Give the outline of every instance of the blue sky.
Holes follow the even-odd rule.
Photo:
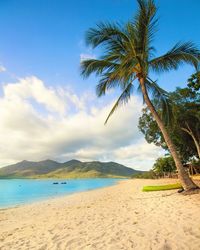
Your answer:
[[[153,146],[147,145],[137,128],[137,122],[142,106],[136,97],[124,113],[120,111],[116,114],[108,128],[103,127],[103,123],[113,101],[113,95],[97,101],[94,90],[97,80],[94,76],[85,80],[80,77],[80,57],[85,55],[98,56],[99,51],[93,51],[85,46],[84,37],[86,31],[100,21],[118,21],[125,22],[133,16],[137,8],[136,0],[73,0],[0,0],[0,28],[1,32],[0,47],[0,114],[1,118],[0,129],[1,151],[0,166],[21,160],[39,160],[47,158],[51,158],[62,161],[72,158],[78,158],[84,160],[115,160],[131,167],[142,169],[149,169],[155,160],[162,152]],[[200,46],[200,21],[199,14],[200,0],[159,0],[155,1],[159,7],[158,15],[160,19],[158,30],[154,45],[157,49],[157,55],[164,53],[178,41],[193,41]],[[185,66],[178,71],[155,76],[162,87],[169,91],[174,90],[176,86],[185,87],[187,79],[193,71],[192,67]],[[142,158],[142,154],[148,158],[148,163]],[[136,147],[141,153],[135,152]],[[91,128],[88,123],[93,124]]]
[[[95,79],[83,80],[79,74],[80,53],[92,53],[89,49],[85,48],[84,39],[85,31],[100,21],[126,21],[131,18],[136,9],[136,1],[132,0],[88,0],[84,1],[48,0],[0,0],[0,28],[1,32],[0,53],[0,62],[9,70],[0,76],[0,81],[3,82],[9,80],[8,72],[11,72],[13,76],[22,77],[29,75],[37,75],[49,85],[66,84],[71,84],[76,91],[81,91],[86,88],[93,88],[95,84]],[[196,0],[191,1],[187,0],[163,0],[157,1],[159,8],[158,15],[160,19],[159,29],[155,41],[155,45],[159,53],[163,53],[178,41],[186,41],[191,40],[200,45],[200,28],[199,10],[200,8],[200,1]],[[172,90],[178,85],[184,85],[188,76],[193,70],[185,66],[182,70],[165,75],[159,76],[161,85],[167,89]]]

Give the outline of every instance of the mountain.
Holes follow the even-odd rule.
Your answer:
[[[76,160],[71,160],[67,162],[61,163],[55,161],[49,160],[36,162],[28,161],[22,161],[18,163],[1,168],[0,169],[0,178],[95,178],[100,177],[105,178],[120,177],[124,178],[130,177],[134,174],[143,172],[141,171],[135,170],[131,168],[126,167],[123,165],[113,162],[101,162],[97,161],[87,162],[83,162]]]

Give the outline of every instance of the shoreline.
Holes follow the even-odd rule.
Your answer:
[[[0,211],[14,208],[18,208],[22,206],[38,204],[61,198],[63,198],[80,193],[85,192],[93,191],[99,189],[113,186],[119,184],[117,183],[125,180],[129,180],[128,178],[126,179],[118,179],[112,178],[116,181],[114,183],[110,184],[100,187],[88,188],[88,190],[82,190],[74,191],[67,193],[63,193],[58,195],[54,195],[40,198],[30,201],[22,203],[15,205],[11,205],[7,207],[0,206]],[[56,181],[58,179],[52,179],[52,181]],[[65,180],[67,181],[67,179],[62,179]],[[101,178],[99,179],[103,179],[105,178]],[[42,179],[38,179],[39,181]],[[31,179],[26,179],[29,180]],[[45,179],[48,180],[50,179]],[[93,179],[92,177],[91,179]],[[77,180],[76,178],[75,180]],[[81,178],[80,180],[82,180]]]
[[[117,185],[121,184],[119,183],[127,180],[125,179],[124,180],[120,180],[116,181],[116,183],[108,185],[108,186],[99,187],[87,190],[77,191],[71,193],[61,194],[57,196],[44,198],[40,200],[41,199],[32,201],[26,203],[22,203],[14,206],[6,207],[0,207],[0,213],[3,210],[9,210],[11,209],[24,207],[32,205],[42,205],[42,203],[48,203],[52,201],[55,201],[56,199],[60,200],[61,199],[66,198],[82,193],[86,193],[101,189],[108,188]],[[128,180],[130,179],[126,179]]]
[[[141,192],[142,185],[147,185],[166,184],[177,180],[168,180],[164,179],[158,180],[143,180],[133,179],[131,180],[121,180],[114,185],[93,190],[76,193],[62,197],[57,197],[47,201],[43,201],[36,204],[29,204],[14,208],[9,208],[5,210],[0,210],[0,249],[5,250],[24,249],[89,249],[133,249],[140,250],[175,249],[196,250],[200,249],[200,219],[199,215],[200,199],[200,195],[184,196],[178,194],[176,190],[153,192]]]

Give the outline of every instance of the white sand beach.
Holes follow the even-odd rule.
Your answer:
[[[155,250],[160,249],[171,250],[200,250],[200,194],[185,196],[178,194],[177,190],[157,192],[141,192],[142,185],[165,183],[173,182],[170,180],[127,180],[113,186],[87,192],[79,193],[72,195],[27,205],[19,206],[21,207],[0,210],[0,250],[47,249],[56,250],[63,249],[80,250],[98,249],[104,250],[111,249],[115,250],[122,249]]]

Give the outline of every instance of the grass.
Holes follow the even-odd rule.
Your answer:
[[[162,185],[156,186],[144,186],[142,190],[144,192],[158,191],[169,190],[177,189],[182,188],[181,184],[177,183],[173,184]]]

